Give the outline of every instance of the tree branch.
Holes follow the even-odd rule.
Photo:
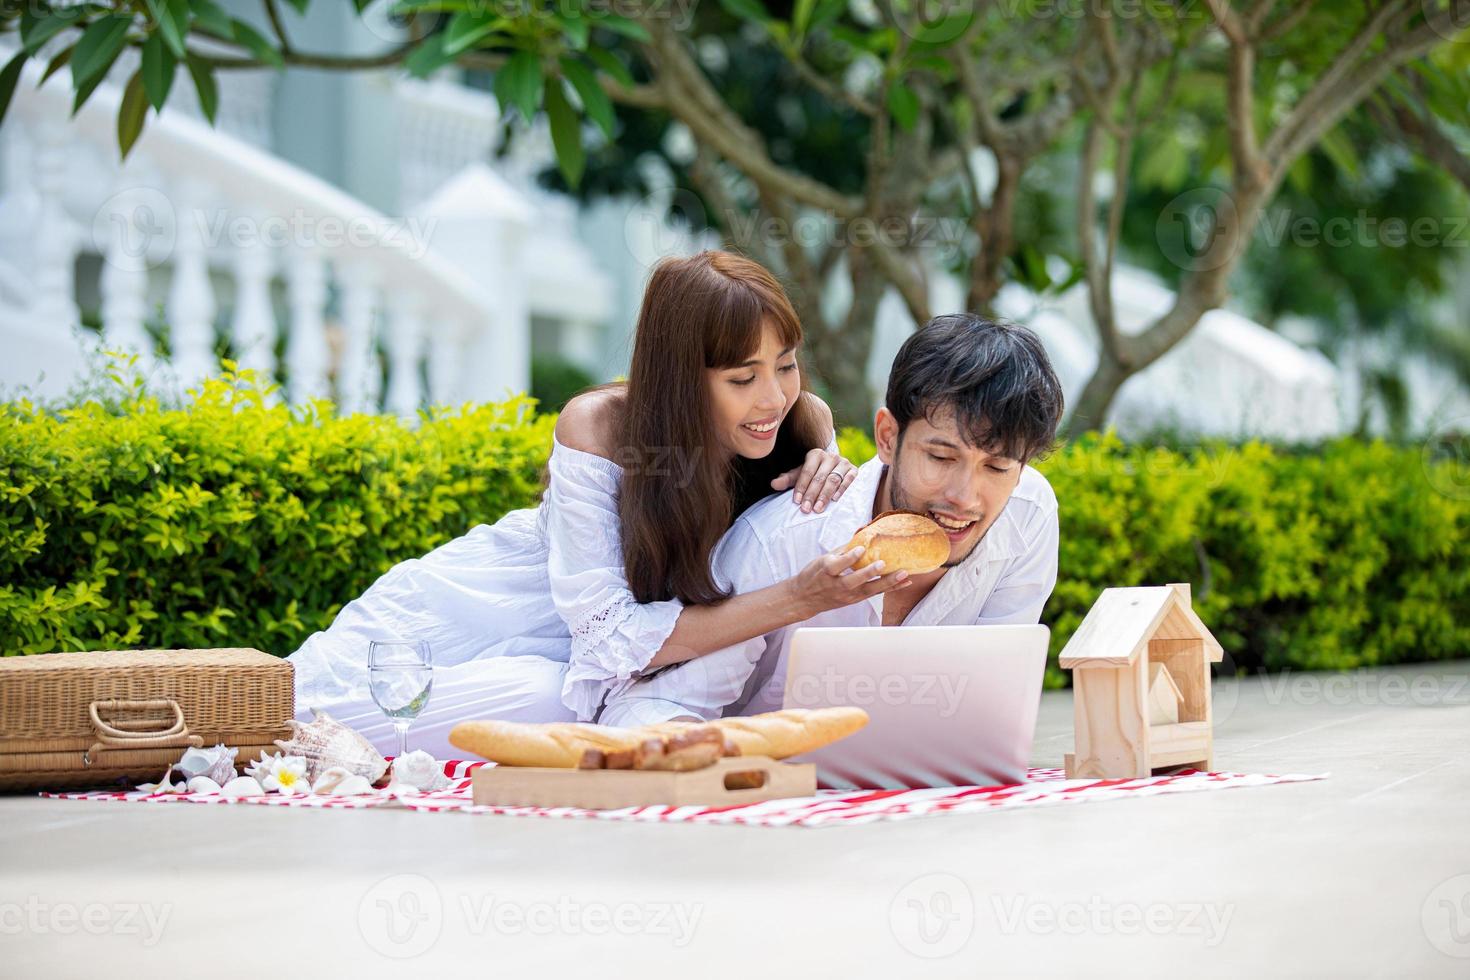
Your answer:
[[[1466,191],[1470,193],[1470,159],[1450,137],[1436,124],[1433,114],[1421,105],[1414,108],[1381,97],[1369,104],[1370,110],[1382,126],[1398,133],[1409,146],[1428,162],[1440,168],[1459,182]]]
[[[277,0],[264,0],[264,5],[269,21],[276,36],[283,54],[289,52],[292,48],[283,24],[278,7]]]
[[[862,212],[862,199],[848,197],[805,175],[782,167],[770,159],[761,137],[733,112],[713,88],[685,47],[683,40],[665,18],[649,18],[644,22],[653,39],[644,47],[657,65],[658,86],[667,109],[690,129],[696,140],[707,144],[720,156],[735,165],[748,177],[759,185],[792,200],[825,210],[839,217],[852,217]]]
[[[1296,134],[1309,128],[1314,118],[1320,115],[1324,106],[1342,90],[1350,75],[1357,67],[1364,54],[1381,35],[1392,20],[1409,6],[1409,0],[1390,0],[1371,14],[1347,45],[1338,54],[1272,134],[1265,147],[1265,156],[1275,167],[1285,160],[1294,159],[1295,154],[1288,154],[1288,147],[1297,140]],[[1374,59],[1385,58],[1391,53],[1386,51]]]

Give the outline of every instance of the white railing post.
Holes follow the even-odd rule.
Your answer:
[[[160,203],[167,208],[167,199],[157,192],[137,183],[137,171],[130,165],[120,173],[120,188],[108,201],[99,219],[104,225],[106,238],[99,284],[104,345],[108,348],[137,355],[139,368],[146,374],[155,366],[153,342],[146,329],[148,273],[150,267],[149,248],[156,235],[172,233],[176,229],[160,223],[172,218],[155,210]]]
[[[231,325],[231,340],[235,359],[241,368],[255,371],[266,381],[275,380],[276,361],[274,351],[277,330],[271,295],[272,255],[260,235],[263,216],[258,210],[250,210],[246,215],[255,230],[238,244],[234,255],[235,303]]]
[[[342,291],[341,311],[344,334],[344,341],[337,377],[337,399],[343,414],[349,414],[376,411],[381,390],[381,372],[377,361],[374,332],[375,311],[379,302],[371,271],[360,260],[342,263],[338,276]]]
[[[436,405],[447,405],[459,399],[460,377],[466,366],[465,361],[466,348],[461,323],[442,316],[436,318],[431,329],[427,363],[427,368],[430,403]]]
[[[80,315],[74,296],[74,265],[78,242],[75,227],[65,211],[62,199],[66,189],[67,143],[69,138],[65,123],[58,117],[42,116],[36,120],[34,154],[35,184],[40,200],[35,242],[35,273],[36,299],[32,308],[35,320],[43,329],[67,332],[80,323]]]
[[[173,276],[166,305],[173,367],[181,393],[196,385],[216,370],[214,317],[216,310],[204,241],[205,204],[210,198],[207,187],[196,179],[182,181],[178,197]]]
[[[421,305],[417,297],[410,294],[397,294],[391,301],[388,329],[388,354],[389,358],[388,389],[385,408],[407,422],[413,422],[422,403],[421,386],[419,376],[421,343],[423,338],[423,317]]]
[[[325,333],[324,317],[327,289],[327,271],[325,258],[316,246],[298,248],[286,263],[290,314],[286,358],[289,375],[289,397],[293,404],[303,404],[313,399],[329,397],[328,380],[328,352]]]

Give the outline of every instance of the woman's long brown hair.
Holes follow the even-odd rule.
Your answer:
[[[617,436],[623,471],[619,503],[626,577],[632,594],[641,603],[676,598],[687,604],[713,604],[730,597],[713,578],[709,557],[718,540],[746,507],[771,493],[770,480],[800,464],[811,449],[825,447],[829,434],[802,372],[802,392],[780,426],[772,453],[760,460],[737,456],[727,462],[717,447],[706,370],[734,367],[758,353],[765,323],[772,324],[784,346],[796,347],[802,340],[801,324],[785,292],[773,275],[758,263],[731,253],[711,249],[690,257],[665,259],[656,266],[644,293]]]

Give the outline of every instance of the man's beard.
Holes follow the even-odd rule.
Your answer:
[[[902,484],[896,459],[894,464],[888,466],[888,493],[893,509],[914,512],[928,517],[931,509],[924,505],[913,501],[906,492]],[[968,550],[956,560],[947,561],[940,567],[947,568],[955,567],[970,557],[989,531],[988,526],[983,533],[977,537]],[[976,518],[977,523],[984,523],[984,514]]]

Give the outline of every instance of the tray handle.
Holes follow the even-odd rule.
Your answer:
[[[202,748],[203,737],[188,732],[181,706],[173,699],[115,700],[92,702],[89,706],[88,713],[98,740],[83,755],[84,765],[91,766],[95,755],[109,748],[161,748],[189,745]],[[171,709],[175,719],[167,728],[151,730],[132,730],[137,722],[107,722],[101,716],[102,711],[153,710]]]

